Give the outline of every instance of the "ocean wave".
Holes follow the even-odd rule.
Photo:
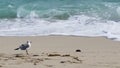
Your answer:
[[[76,1],[68,0],[64,0],[66,1],[60,0],[50,0],[52,1],[46,0],[36,0],[34,1],[30,0],[22,1],[24,0],[18,1],[13,1],[15,0],[9,1],[11,0],[5,0],[7,1],[2,1],[0,2],[1,4],[0,6],[4,6],[2,7],[0,7],[0,18],[22,18],[30,16],[30,14],[34,12],[38,17],[43,18],[47,18],[56,19],[65,20],[72,16],[77,15],[83,15],[95,17],[100,17],[102,19],[117,21],[119,21],[120,16],[119,9],[120,4],[119,2],[115,2],[118,0],[112,1],[114,0],[106,0],[108,1],[100,0],[95,0],[97,1],[90,0],[92,1],[86,0],[74,0]]]
[[[33,36],[54,35],[66,35],[83,36],[92,36],[90,37],[97,36],[105,36],[109,38],[113,38],[120,39],[120,29],[119,31],[120,27],[118,26],[120,26],[119,22],[112,21],[106,20],[102,20],[99,18],[91,17],[83,15],[76,15],[71,17],[67,20],[51,20],[39,18],[18,18],[10,20],[8,19],[0,20],[0,36]],[[4,24],[5,23],[7,24]]]
[[[65,35],[84,36],[105,36],[109,38],[120,39],[120,23],[119,25],[120,21],[120,2],[117,0],[95,0],[97,1],[91,0],[49,0],[21,0],[17,1],[13,0],[0,0],[0,36],[27,36],[54,35]]]

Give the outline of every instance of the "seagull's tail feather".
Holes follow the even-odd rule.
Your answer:
[[[19,48],[15,48],[17,49],[13,49],[15,50],[19,50]]]

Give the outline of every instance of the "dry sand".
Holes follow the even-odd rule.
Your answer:
[[[119,62],[120,56],[120,42],[110,40],[103,37],[96,37],[92,38],[86,37],[82,37],[64,36],[38,36],[34,37],[0,37],[0,67],[3,68],[120,68],[120,60]],[[32,46],[29,50],[30,55],[26,55],[25,51],[20,51],[22,50],[17,51],[13,50],[17,47],[22,43],[24,43],[28,40],[32,41]],[[76,49],[80,49],[82,51],[80,52],[75,52]]]

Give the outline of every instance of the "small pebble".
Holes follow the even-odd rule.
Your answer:
[[[79,49],[77,49],[76,52],[81,52],[81,50]]]

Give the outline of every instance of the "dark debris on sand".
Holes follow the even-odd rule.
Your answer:
[[[40,57],[41,55],[38,55],[38,54],[26,55],[26,54],[13,54],[13,55],[8,55],[6,54],[4,55],[4,54],[1,54],[0,58],[1,57],[1,60],[5,60],[5,62],[9,61],[9,60],[14,60],[14,62],[18,62],[19,61],[22,60],[22,62],[21,63],[32,63],[33,65],[38,65],[40,63],[44,61],[49,61],[50,60],[50,61],[55,58],[54,57],[59,57],[60,60],[58,61],[59,63],[81,63],[83,61],[79,59],[79,57],[76,57],[76,56],[71,56],[71,54],[63,54],[63,53],[48,53],[44,55],[45,57],[42,56],[42,58]],[[53,65],[48,65],[47,67],[53,67]],[[67,60],[63,60],[61,58],[66,58]],[[0,67],[3,67],[1,64]],[[8,60],[6,61],[6,60]],[[53,57],[53,58],[52,57]],[[68,58],[68,59],[67,58]]]
[[[61,54],[48,54],[49,57],[57,56],[61,56]]]
[[[14,56],[18,58],[25,57],[25,55],[21,54],[14,54]]]
[[[3,67],[1,64],[0,67]]]

